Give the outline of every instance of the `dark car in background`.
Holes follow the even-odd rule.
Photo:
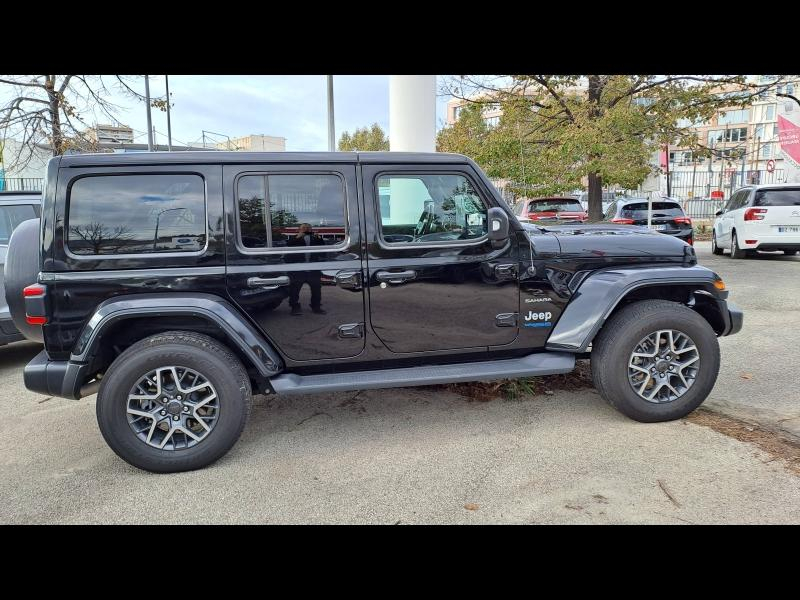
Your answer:
[[[693,245],[693,227],[691,219],[686,214],[678,201],[669,199],[662,199],[652,202],[652,214],[649,229],[673,236]],[[620,198],[611,203],[604,216],[604,221],[629,225],[648,226],[648,200],[640,198]]]
[[[547,197],[543,198],[526,199],[517,203],[514,208],[514,213],[520,221],[540,222],[557,221],[582,223],[587,221],[588,215],[578,200],[572,197]]]
[[[40,217],[41,192],[0,192],[0,346],[24,339],[15,326],[11,318],[8,306],[5,299],[4,285],[5,275],[4,270],[9,241],[12,233],[21,222]],[[39,251],[35,247],[33,251]]]

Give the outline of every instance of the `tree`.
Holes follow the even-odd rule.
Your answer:
[[[343,151],[387,151],[390,149],[389,140],[380,126],[376,122],[369,128],[365,127],[356,129],[352,135],[347,132],[343,132],[338,143],[338,150]]]
[[[91,126],[86,119],[95,115],[95,109],[115,122],[119,107],[107,99],[114,88],[143,101],[145,97],[131,87],[134,77],[86,75],[22,75],[0,77],[0,84],[6,97],[10,96],[10,100],[0,109],[0,139],[15,138],[21,141],[20,149],[7,168],[22,168],[28,164],[33,156],[37,145],[44,144],[52,148],[53,157],[73,149],[88,151],[96,150],[96,142],[87,134]],[[151,106],[166,111],[166,98],[151,99]]]
[[[107,251],[112,250],[117,251],[133,238],[131,231],[127,226],[117,226],[112,229],[98,222],[92,222],[85,225],[73,226],[69,228],[71,233],[80,238],[92,249],[92,254],[98,255],[106,251],[105,253],[114,253]]]
[[[445,91],[475,107],[461,111],[458,123],[441,131],[438,140],[439,150],[465,153],[473,157],[493,177],[508,178],[526,188],[533,188],[542,194],[574,189],[586,178],[588,182],[590,220],[602,219],[602,185],[616,184],[629,188],[637,187],[652,170],[651,155],[665,144],[671,143],[703,151],[705,140],[698,140],[690,124],[710,119],[719,109],[745,107],[758,95],[780,85],[782,77],[763,84],[748,83],[744,76],[559,75],[514,75],[484,79],[461,76],[445,83]],[[501,105],[502,116],[498,125],[483,132],[476,120],[482,120],[481,111],[489,103]]]

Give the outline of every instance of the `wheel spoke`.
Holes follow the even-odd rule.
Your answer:
[[[686,393],[694,382],[699,372],[700,358],[698,349],[693,340],[684,332],[672,329],[664,329],[652,332],[634,345],[628,364],[628,376],[631,387],[644,400],[654,403],[663,403],[675,401]]]
[[[146,373],[133,385],[127,398],[126,412],[129,425],[137,438],[147,445],[170,452],[190,448],[203,441],[216,425],[219,415],[219,398],[213,385],[203,374],[183,366],[171,365],[160,367]],[[193,401],[190,396],[204,395],[198,402]],[[189,426],[187,420],[192,423],[193,432]],[[205,414],[198,414],[198,409]]]

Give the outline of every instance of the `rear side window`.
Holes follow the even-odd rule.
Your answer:
[[[800,205],[800,188],[793,188],[789,189],[774,189],[758,190],[755,195],[754,206],[796,206]]]
[[[582,212],[583,210],[582,206],[577,200],[540,200],[540,201],[531,201],[528,208],[529,212],[535,213],[550,212]]]
[[[8,244],[12,231],[21,223],[26,220],[32,219],[38,217],[32,205],[5,205],[0,207],[0,244]]]
[[[647,218],[648,207],[648,203],[645,202],[641,203],[634,203],[626,205],[621,209],[620,217],[638,220]],[[683,216],[683,212],[679,204],[668,202],[652,202],[652,210],[654,215],[667,216]]]
[[[70,251],[78,255],[109,255],[177,252],[197,252],[205,249],[207,234],[204,181],[198,174],[143,174],[139,175],[117,175],[84,177],[74,182],[69,190],[67,222],[67,244]]]

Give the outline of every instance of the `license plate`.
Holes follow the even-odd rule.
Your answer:
[[[667,225],[663,224],[651,224],[649,229],[656,231],[663,231],[667,229]]]
[[[777,229],[778,233],[800,233],[800,226],[777,226]]]

